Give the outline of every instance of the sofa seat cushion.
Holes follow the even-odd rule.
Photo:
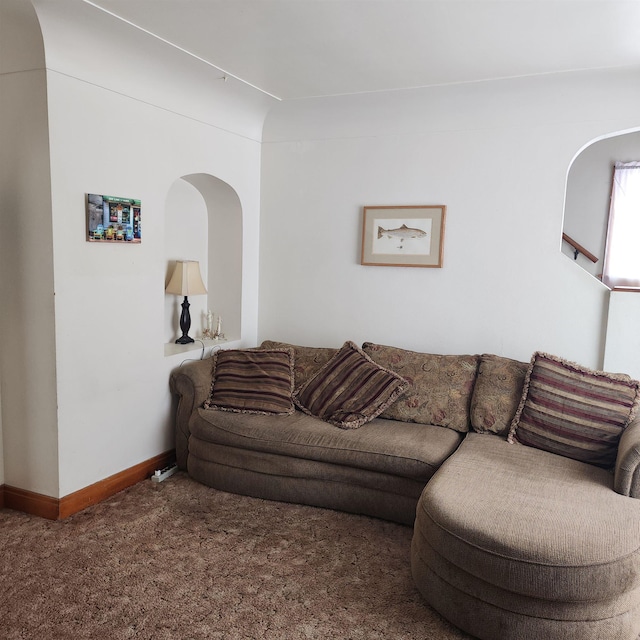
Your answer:
[[[399,422],[377,418],[355,430],[341,430],[321,420],[298,411],[289,416],[249,415],[199,409],[190,422],[191,435],[200,440],[244,449],[348,466],[405,477],[426,482],[459,445],[462,435],[449,429],[435,426]]]
[[[493,435],[471,433],[427,485],[419,502],[416,526],[416,546],[452,565],[499,590],[513,594],[510,606],[517,606],[517,596],[575,603],[614,600],[620,604],[621,594],[640,593],[640,501],[614,493],[613,475],[604,469],[519,444],[512,445]],[[471,588],[472,579],[467,579],[461,589]],[[523,609],[524,614],[537,614]],[[505,601],[494,603],[503,607]]]

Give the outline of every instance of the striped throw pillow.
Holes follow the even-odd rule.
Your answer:
[[[376,417],[398,398],[409,386],[406,380],[395,373],[386,369],[375,363],[353,342],[348,341],[342,347],[319,371],[294,393],[294,402],[303,412],[345,429],[357,428]]]
[[[533,355],[527,374],[522,399],[511,425],[508,440],[530,446],[609,469],[614,465],[620,436],[636,412],[640,383],[624,374],[612,374],[592,370],[545,353],[537,352]]]
[[[277,349],[267,350],[247,349],[245,350],[229,350],[219,351],[214,354],[213,377],[210,393],[204,404],[204,408],[240,413],[259,414],[290,415],[295,411],[292,398],[294,380],[293,367],[293,349]]]

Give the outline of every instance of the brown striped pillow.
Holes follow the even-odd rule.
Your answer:
[[[347,341],[329,361],[294,394],[294,402],[303,412],[345,429],[357,428],[376,417],[408,388],[408,383],[401,377],[375,363],[353,342]]]
[[[516,441],[526,445],[606,468],[614,466],[620,436],[635,414],[637,407],[640,383],[625,374],[612,374],[592,370],[545,353],[537,352],[533,356],[526,376],[522,399],[510,428],[508,442]]]
[[[259,414],[290,415],[295,411],[292,398],[294,380],[293,367],[293,349],[273,349],[269,350],[247,349],[245,350],[229,350],[219,351],[214,354],[213,377],[210,393],[204,404],[204,408],[240,413]]]

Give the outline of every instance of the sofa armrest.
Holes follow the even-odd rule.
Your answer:
[[[191,362],[170,374],[170,390],[179,397],[175,423],[176,435],[176,456],[178,467],[184,470],[186,468],[190,431],[189,422],[194,411],[202,405],[209,395],[212,379],[212,366],[213,362],[212,358]]]
[[[615,470],[614,487],[616,492],[628,496],[636,498],[640,498],[640,416],[634,419],[627,427],[622,434],[619,444]]]

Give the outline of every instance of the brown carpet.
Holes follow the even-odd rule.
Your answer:
[[[327,639],[462,640],[470,637],[452,627],[422,601],[411,580],[409,561],[411,528],[370,518],[304,506],[265,501],[216,491],[201,485],[180,473],[157,485],[148,480],[62,522],[53,522],[5,509],[0,512],[0,637],[4,640],[39,638],[48,640],[103,639]]]

